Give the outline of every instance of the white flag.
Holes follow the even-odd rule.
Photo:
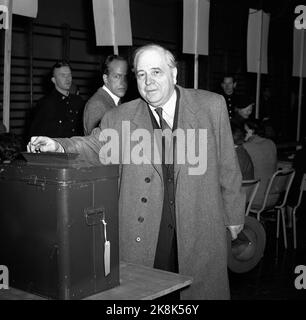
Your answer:
[[[13,8],[12,13],[15,14],[30,17],[36,18],[38,9],[38,0],[0,0],[0,5],[8,6],[8,2],[11,1],[13,1]]]
[[[261,10],[249,9],[248,29],[247,44],[247,72],[258,72],[258,68],[259,58],[261,58],[261,64],[261,68],[260,73],[268,73],[267,53],[268,51],[268,39],[269,29],[270,15],[265,13]],[[260,48],[261,50],[261,57],[260,56]]]
[[[293,46],[293,66],[292,75],[300,77],[300,76],[305,77],[306,77],[306,60],[305,56],[306,52],[306,33],[304,29],[298,30],[294,27]],[[302,43],[304,44],[302,49]]]
[[[129,0],[93,0],[93,9],[95,26],[96,36],[96,45],[113,46],[128,46],[132,45],[132,38],[130,16]]]
[[[183,32],[183,53],[197,54],[208,55],[209,51],[209,21],[210,3],[206,0],[184,0]]]

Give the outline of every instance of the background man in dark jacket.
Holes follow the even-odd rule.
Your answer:
[[[51,80],[54,85],[54,89],[49,94],[38,101],[34,118],[30,128],[30,136],[37,135],[42,135],[52,137],[69,137],[77,135],[83,135],[82,122],[84,103],[82,99],[79,95],[70,94],[69,91],[72,84],[72,77],[70,65],[67,62],[63,61],[55,64],[52,69],[52,75]]]

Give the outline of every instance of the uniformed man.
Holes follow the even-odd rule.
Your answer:
[[[223,90],[222,94],[225,99],[230,119],[234,116],[234,109],[236,104],[238,100],[238,96],[234,92],[237,85],[237,83],[233,75],[225,75],[223,79],[221,86]]]
[[[64,61],[56,63],[53,67],[51,80],[54,85],[54,89],[49,94],[38,101],[36,109],[36,114],[30,128],[30,135],[44,135],[52,137],[71,137],[77,135],[83,135],[82,120],[84,104],[82,98],[78,95],[71,94],[69,91],[72,84],[72,77],[70,65]]]

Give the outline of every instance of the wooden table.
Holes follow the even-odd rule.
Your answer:
[[[85,298],[84,300],[152,300],[188,286],[192,283],[192,277],[184,276],[174,273],[151,268],[139,265],[121,262],[120,267],[120,285],[111,289]],[[11,287],[9,290],[0,289],[0,300],[45,300],[45,298],[19,290]]]

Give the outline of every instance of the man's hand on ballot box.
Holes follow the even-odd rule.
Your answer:
[[[43,152],[59,152],[63,153],[64,152],[64,148],[56,141],[48,137],[42,136],[37,136],[39,137],[33,136],[35,137],[31,137],[30,141],[27,145],[27,151],[30,152],[34,153]]]

